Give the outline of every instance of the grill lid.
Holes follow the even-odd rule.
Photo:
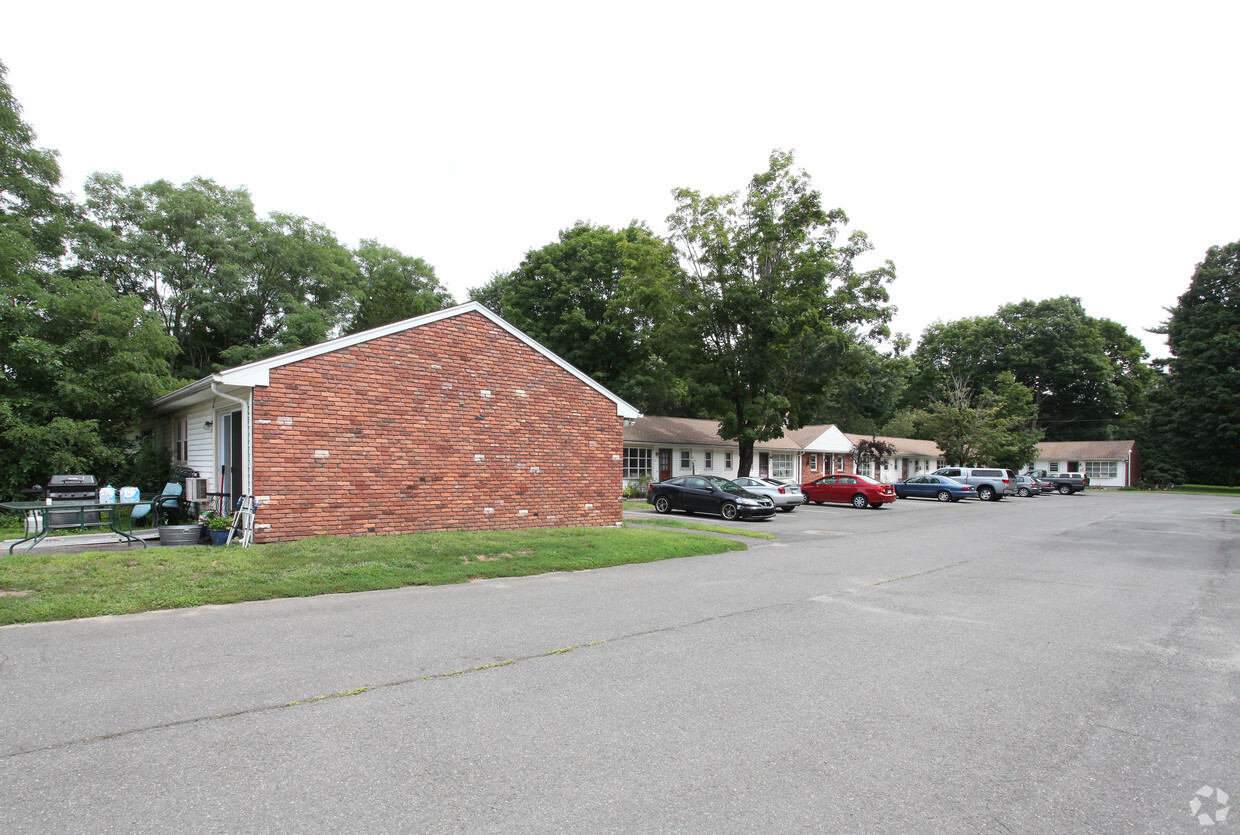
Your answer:
[[[48,483],[45,493],[52,498],[92,498],[97,494],[98,484],[94,475],[52,475]]]

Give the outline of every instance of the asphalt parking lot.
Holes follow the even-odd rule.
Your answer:
[[[764,522],[731,525],[778,534],[742,552],[539,577],[0,628],[0,779],[6,831],[226,831],[631,832],[636,831],[1195,832],[1225,813],[1240,790],[1240,606],[1235,571],[1240,503],[1227,498],[1089,492],[982,504],[903,500],[884,510],[807,506]]]

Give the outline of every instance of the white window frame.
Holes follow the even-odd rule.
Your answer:
[[[868,460],[857,463],[856,474],[870,476],[872,475],[872,462]]]
[[[792,478],[793,474],[793,455],[790,453],[774,453],[770,453],[769,464],[770,477],[788,479]]]
[[[642,448],[626,447],[624,451],[623,470],[623,478],[630,479],[639,479],[645,476],[653,476],[653,451],[649,448]]]
[[[173,429],[174,433],[173,444],[173,458],[178,463],[186,463],[189,459],[189,454],[188,447],[189,441],[188,416],[184,416],[175,421]]]
[[[713,470],[713,452],[707,449],[704,453],[704,470]]]
[[[1118,462],[1112,461],[1086,461],[1084,464],[1084,475],[1092,480],[1101,479],[1114,479],[1118,478]]]
[[[733,467],[733,456],[732,452],[728,451],[724,453],[724,469],[730,471]]]
[[[692,457],[691,450],[683,449],[680,452],[680,469],[683,471],[687,471],[692,469]]]
[[[818,471],[818,453],[811,453],[808,460],[809,464],[809,471]]]

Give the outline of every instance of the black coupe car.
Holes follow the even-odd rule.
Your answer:
[[[647,501],[660,513],[668,513],[676,509],[692,514],[696,512],[719,514],[726,520],[743,519],[761,519],[773,517],[777,511],[771,497],[751,493],[735,483],[722,477],[693,475],[676,477],[652,484],[648,488]]]

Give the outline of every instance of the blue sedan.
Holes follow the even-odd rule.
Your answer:
[[[911,477],[894,483],[896,494],[901,498],[934,498],[941,502],[956,502],[963,498],[973,498],[978,495],[972,486],[963,484],[949,477],[934,475],[924,475]]]

